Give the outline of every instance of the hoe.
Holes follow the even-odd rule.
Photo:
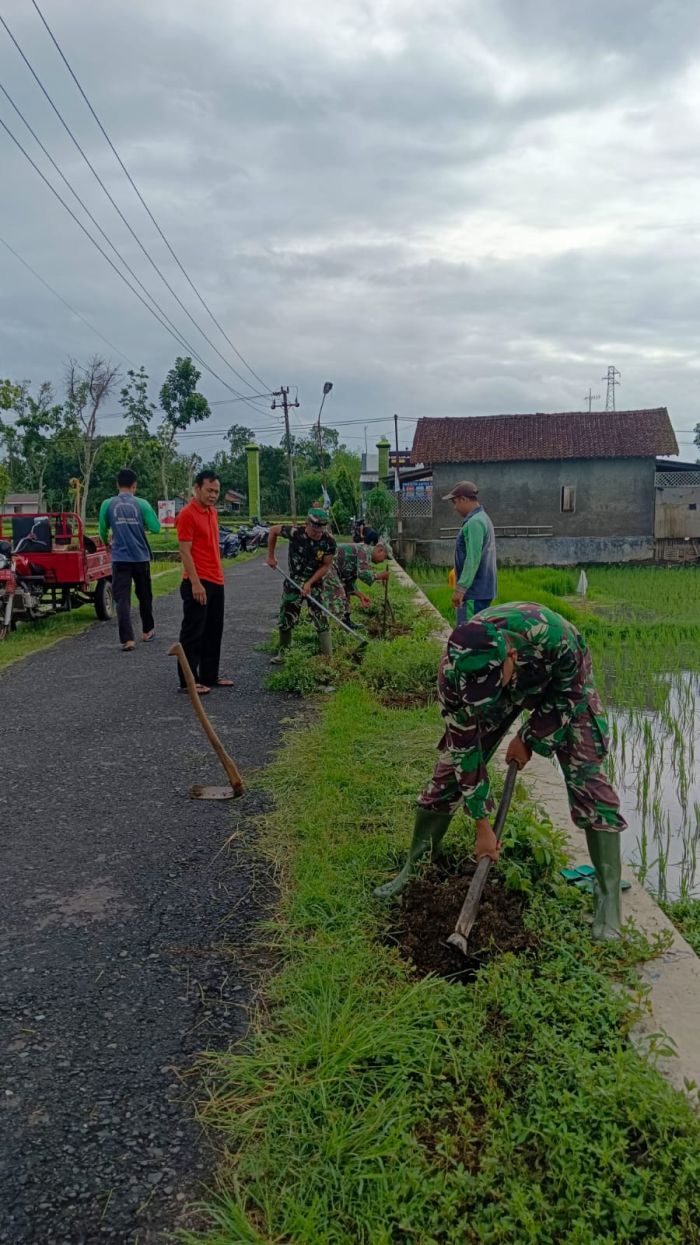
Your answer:
[[[482,857],[478,863],[457,921],[454,932],[447,938],[447,943],[457,949],[464,955],[468,955],[467,940],[474,924],[489,871],[493,862],[489,857]],[[510,805],[518,772],[518,763],[514,761],[509,764],[501,798],[492,829],[499,842]]]

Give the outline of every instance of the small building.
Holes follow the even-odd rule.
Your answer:
[[[224,500],[228,510],[235,513],[240,514],[246,499],[245,495],[233,489],[227,489],[224,495]]]
[[[619,562],[651,560],[655,554],[657,456],[678,455],[678,446],[666,407],[641,410],[513,414],[464,418],[424,418],[418,421],[412,452],[413,461],[432,468],[433,486],[430,518],[407,526],[405,535],[414,547],[406,550],[439,565],[451,564],[457,525],[451,503],[440,500],[460,478],[474,479],[499,537],[499,562],[514,565],[569,565],[581,562]]]
[[[656,490],[655,531],[657,557],[664,560],[683,561],[696,561],[700,559],[700,463],[671,462],[659,459],[656,464],[655,485]]]
[[[40,513],[42,509],[42,497],[40,492],[33,493],[10,493],[6,495],[4,502],[0,504],[0,514],[7,515],[22,515]]]

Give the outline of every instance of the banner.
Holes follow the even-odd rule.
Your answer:
[[[175,499],[158,501],[158,518],[162,527],[175,527],[176,507]]]

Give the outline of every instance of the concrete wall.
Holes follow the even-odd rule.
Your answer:
[[[687,487],[664,487],[656,491],[656,517],[655,534],[658,539],[671,538],[682,539],[687,538],[700,539],[700,487],[696,486]]]
[[[433,474],[433,511],[431,537],[436,541],[449,535],[441,529],[456,527],[452,504],[440,500],[460,478],[469,478],[477,483],[482,501],[495,526],[551,526],[554,537],[571,538],[651,538],[654,531],[655,494],[655,462],[648,458],[570,460],[454,465],[436,464]],[[575,513],[561,513],[561,491],[563,486],[576,488]]]
[[[581,563],[617,563],[652,560],[654,556],[654,539],[650,537],[503,537],[497,538],[497,556],[499,566],[574,565]],[[439,566],[450,567],[454,562],[454,539],[414,541],[410,556]]]

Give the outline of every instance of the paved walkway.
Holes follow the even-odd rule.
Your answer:
[[[254,791],[238,804],[193,802],[185,797],[192,781],[223,783],[223,775],[185,697],[176,694],[176,662],[166,654],[179,629],[179,596],[156,600],[157,642],[126,655],[119,651],[115,624],[101,624],[9,668],[0,678],[0,752],[3,780],[0,870],[4,911],[0,936],[0,1242],[18,1245],[112,1241],[140,1243],[164,1241],[164,1231],[184,1222],[184,1202],[197,1196],[212,1167],[188,1099],[194,1088],[179,1077],[196,1051],[234,1041],[244,1030],[248,987],[236,948],[244,944],[265,900],[266,880],[245,848],[221,850],[233,824],[261,807]],[[227,612],[222,669],[236,680],[235,689],[214,691],[204,701],[216,728],[245,775],[268,759],[279,735],[279,719],[289,713],[289,699],[261,691],[268,656],[254,651],[273,626],[281,581],[257,559],[227,571]]]

